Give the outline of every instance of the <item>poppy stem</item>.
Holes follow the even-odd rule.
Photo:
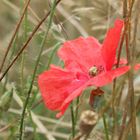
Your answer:
[[[135,140],[137,139],[136,124],[136,113],[135,102],[134,87],[134,82],[133,78],[134,80],[133,69],[134,65],[133,58],[134,60],[133,55],[133,46],[132,48],[130,42],[132,37],[131,36],[131,25],[132,19],[131,21],[131,16],[133,5],[135,1],[136,0],[133,0],[127,4],[129,4],[129,10],[127,11],[128,13],[128,17],[127,17],[125,22],[126,24],[127,29],[126,36],[126,49],[128,58],[128,62],[131,66],[131,69],[128,74],[128,82],[129,80],[128,87],[128,100],[130,103],[130,109],[131,115],[130,115],[132,119],[132,127],[131,125],[132,135],[133,139]],[[134,37],[135,39],[135,35],[136,35],[134,32]]]
[[[75,124],[76,124],[78,117],[79,104],[79,100],[81,100],[79,98],[81,97],[77,97],[76,104],[75,119]]]
[[[75,133],[75,120],[74,113],[73,102],[71,102],[71,115],[72,127],[72,136],[74,139]]]

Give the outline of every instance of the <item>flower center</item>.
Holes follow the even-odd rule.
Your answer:
[[[95,75],[102,73],[100,72],[104,71],[104,67],[102,66],[96,67],[98,66],[94,66],[90,68],[89,71],[89,75],[92,77],[97,76]]]
[[[94,76],[96,76],[98,72],[98,68],[95,66],[94,66],[90,68],[89,71],[89,75],[93,77]]]

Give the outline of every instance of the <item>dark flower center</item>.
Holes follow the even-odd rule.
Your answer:
[[[99,74],[104,71],[104,67],[102,66],[96,67],[98,66],[93,65],[95,66],[92,66],[89,70],[89,75],[92,77],[97,76],[95,75]]]

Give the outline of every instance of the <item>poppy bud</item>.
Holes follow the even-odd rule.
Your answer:
[[[90,95],[89,103],[92,108],[95,109],[98,105],[100,98],[100,96],[105,92],[103,91],[99,88],[98,88],[94,90],[93,89]]]
[[[97,122],[98,118],[98,114],[97,113],[90,110],[87,110],[83,112],[82,113],[80,117],[80,130],[82,134],[88,135],[91,131]]]

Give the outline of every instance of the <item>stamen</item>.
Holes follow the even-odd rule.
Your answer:
[[[99,74],[104,71],[104,67],[102,66],[100,66],[98,67],[94,65],[94,66],[89,69],[89,75],[92,77],[97,76],[95,75]]]
[[[93,77],[94,76],[96,76],[98,72],[98,68],[95,66],[94,66],[90,68],[89,71],[89,75]]]

